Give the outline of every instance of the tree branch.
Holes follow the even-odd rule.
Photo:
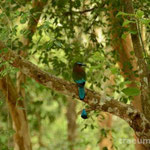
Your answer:
[[[99,7],[94,7],[90,9],[88,9],[77,11],[72,11],[73,14],[74,13],[75,13],[78,14],[76,13],[82,14],[93,11],[94,10],[98,8]],[[71,13],[70,11],[68,11],[63,14],[67,15],[70,15]]]
[[[80,11],[73,11],[73,13],[78,13],[83,14],[94,10],[98,8],[99,7],[93,7],[93,8]]]
[[[117,116],[125,120],[134,130],[139,139],[150,139],[150,123],[146,120],[145,116],[130,105],[122,103],[116,100],[103,101],[102,103],[101,99],[101,95],[97,93],[94,91],[87,89],[85,89],[86,93],[86,98],[85,96],[84,102],[88,104],[91,108],[96,110],[108,112]],[[15,67],[20,69],[25,75],[35,80],[41,84],[49,88],[68,96],[78,99],[78,90],[76,84],[72,83],[56,77],[44,71],[43,71],[35,65],[18,55],[13,51],[12,50],[8,50],[8,52],[1,52],[0,55],[1,58],[6,61],[11,60],[11,65]],[[4,46],[0,41],[0,49],[1,51]],[[150,147],[146,142],[144,146]]]
[[[94,6],[93,8],[82,10],[76,11],[72,11],[72,13],[77,13],[82,14],[93,11],[94,10],[99,8],[103,8],[104,7],[106,3],[104,2],[102,3],[98,6]],[[70,15],[70,10],[69,12],[65,12],[65,15]]]

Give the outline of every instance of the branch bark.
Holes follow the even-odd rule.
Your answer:
[[[88,104],[93,109],[101,111],[108,112],[121,118],[125,120],[134,130],[138,138],[142,140],[146,139],[150,139],[150,124],[143,114],[137,111],[133,106],[126,104],[120,102],[116,100],[111,100],[101,101],[101,95],[97,93],[94,91],[87,89],[85,89],[86,95],[84,102]],[[56,77],[44,71],[43,71],[35,65],[18,55],[13,51],[12,50],[8,50],[7,54],[6,52],[0,54],[0,57],[5,61],[11,60],[11,65],[15,67],[20,69],[25,75],[33,79],[47,87],[61,93],[65,95],[70,96],[74,99],[74,98],[78,99],[78,90],[76,84],[72,83]],[[147,142],[143,144],[147,147],[150,148],[150,146]],[[0,47],[1,51],[2,47]]]

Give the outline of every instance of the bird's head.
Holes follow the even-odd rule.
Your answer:
[[[79,67],[83,66],[85,66],[87,65],[80,62],[76,62],[75,65],[77,66],[81,66]]]
[[[83,66],[87,66],[85,64],[78,62],[76,62],[73,67],[73,72],[83,72],[84,71]]]

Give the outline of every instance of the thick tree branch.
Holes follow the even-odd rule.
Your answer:
[[[140,113],[130,105],[126,104],[120,102],[115,100],[111,100],[103,102],[101,102],[101,98],[100,94],[88,89],[85,89],[86,93],[86,96],[84,102],[88,104],[93,108],[91,109],[96,109],[102,111],[108,112],[117,116],[123,119],[129,123],[129,124],[134,130],[137,136],[141,139],[150,139],[150,123],[146,120],[144,114]],[[76,84],[72,83],[56,77],[44,71],[43,71],[35,65],[18,55],[14,52],[14,51],[10,50],[6,53],[0,53],[0,57],[4,60],[6,61],[11,60],[11,65],[18,68],[27,76],[33,79],[47,87],[68,96],[78,99],[78,90]],[[149,147],[150,147],[150,145],[145,145]],[[2,48],[1,46],[0,49]]]

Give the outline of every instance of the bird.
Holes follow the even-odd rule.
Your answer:
[[[74,62],[72,75],[73,79],[77,85],[78,86],[79,96],[80,100],[84,100],[85,96],[85,92],[84,87],[86,80],[86,74],[84,69],[83,66],[87,66],[86,65],[80,62],[76,62],[75,64]],[[81,116],[83,119],[87,119],[87,113],[85,109],[83,109],[81,115]]]

